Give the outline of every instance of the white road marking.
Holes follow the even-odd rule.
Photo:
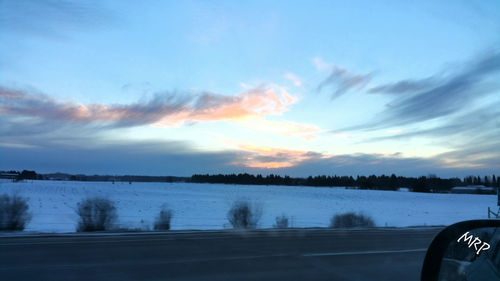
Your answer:
[[[105,261],[97,263],[88,263],[82,262],[66,264],[21,264],[9,266],[0,266],[0,272],[5,270],[22,269],[31,269],[46,268],[53,267],[51,268],[64,267],[76,267],[80,268],[85,267],[103,267],[107,266],[142,265],[153,265],[174,264],[185,263],[208,262],[219,261],[242,260],[252,259],[273,258],[291,256],[287,254],[271,254],[269,255],[257,255],[237,256],[205,258],[182,259],[168,260],[141,260],[111,261],[113,262]]]
[[[367,251],[362,251],[344,252],[340,252],[320,253],[316,253],[304,254],[301,256],[310,257],[331,256],[353,255],[357,255],[376,254],[383,254],[400,253],[419,252],[423,252],[427,251],[427,248],[422,248],[418,249],[396,250],[389,250]]]
[[[0,266],[0,272],[7,270],[29,269],[67,267],[98,267],[118,265],[136,265],[140,264],[145,265],[171,264],[203,262],[236,260],[259,259],[267,258],[294,257],[316,257],[331,256],[354,255],[379,254],[407,253],[416,252],[424,252],[428,249],[422,248],[420,249],[392,250],[366,251],[338,252],[298,254],[288,253],[272,254],[252,255],[248,255],[220,257],[208,257],[167,260],[159,259],[161,260],[145,260],[139,261],[135,260],[115,261],[111,262],[105,261],[98,263],[87,263],[83,262],[64,264],[22,264],[7,266]]]

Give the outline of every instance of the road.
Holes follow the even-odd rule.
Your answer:
[[[386,281],[395,280],[414,281],[418,280],[426,249],[441,228],[409,229],[333,230],[326,229],[288,230],[272,231],[268,230],[243,232],[232,231],[184,232],[114,235],[71,235],[4,237],[0,238],[0,280],[107,280],[247,280],[381,280]]]

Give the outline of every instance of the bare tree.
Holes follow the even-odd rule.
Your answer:
[[[227,215],[229,221],[233,228],[238,229],[255,229],[260,219],[262,214],[261,209],[253,205],[249,202],[245,200],[239,200],[234,202],[232,206]]]
[[[155,222],[154,229],[157,230],[169,230],[171,226],[171,220],[173,216],[173,211],[169,209],[167,209],[165,205],[163,206],[162,206],[158,217],[157,218]]]
[[[341,214],[333,216],[331,220],[330,227],[335,228],[346,228],[367,227],[372,227],[376,226],[372,218],[368,216],[361,214],[357,214],[352,212],[348,212],[348,213]]]
[[[86,199],[79,203],[77,207],[77,214],[79,215],[80,219],[78,223],[77,230],[79,232],[95,231],[99,231],[108,230],[113,227],[117,219],[116,209],[113,202],[108,199],[104,198],[95,197]]]
[[[0,197],[0,230],[23,230],[28,222],[31,220],[31,214],[27,211],[29,210],[29,206],[26,198],[20,197],[16,195],[10,196],[5,194]]]
[[[280,215],[282,216],[278,216],[275,218],[275,222],[274,227],[277,228],[288,228],[289,222],[289,218],[285,215]]]

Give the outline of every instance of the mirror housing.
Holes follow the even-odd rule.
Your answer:
[[[427,251],[421,273],[421,281],[439,281],[441,266],[445,254],[451,242],[456,241],[466,233],[479,228],[500,228],[500,220],[471,220],[469,221],[460,222],[447,227],[438,234],[433,240]]]

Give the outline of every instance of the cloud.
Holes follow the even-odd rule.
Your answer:
[[[398,134],[368,139],[369,142],[376,141],[398,139],[405,139],[417,137],[448,137],[460,135],[467,137],[464,139],[469,139],[472,137],[476,137],[483,136],[485,142],[486,141],[493,138],[489,135],[497,131],[500,126],[500,119],[497,117],[500,116],[500,101],[487,106],[483,106],[479,108],[462,114],[458,116],[454,117],[439,125],[424,129],[419,129],[403,131],[392,131]]]
[[[404,80],[393,83],[386,84],[374,87],[368,90],[369,93],[386,94],[396,94],[411,93],[431,88],[435,82],[430,77],[425,79],[415,80]]]
[[[495,111],[485,113],[470,123],[473,127],[465,132],[465,137],[455,145],[453,149],[447,152],[436,156],[447,161],[449,167],[472,167],[485,168],[497,170],[500,169],[500,118],[497,116],[500,116],[500,103],[496,103]],[[480,120],[484,120],[481,125]]]
[[[8,89],[2,87],[0,90],[0,115],[31,117],[35,119],[47,119],[59,121],[76,122],[82,124],[96,122],[106,122],[116,127],[141,125],[148,124],[155,122],[163,117],[185,109],[187,100],[178,98],[174,95],[158,95],[146,102],[127,105],[123,105],[117,104],[113,105],[93,104],[87,106],[69,101],[58,101],[44,94],[34,93],[16,89]]]
[[[289,137],[297,137],[309,140],[315,139],[322,130],[313,124],[303,124],[285,120],[267,120],[268,116],[278,116],[287,111],[290,105],[295,103],[297,99],[278,86],[267,87],[261,86],[237,94],[233,96],[227,96],[206,92],[198,94],[181,95],[177,93],[166,93],[156,94],[152,98],[129,104],[95,104],[85,105],[70,101],[60,101],[32,90],[9,89],[0,87],[0,134],[4,137],[16,137],[28,135],[45,135],[49,137],[56,135],[75,134],[80,135],[101,133],[111,129],[141,126],[170,127],[196,123],[222,121],[237,122],[246,128]]]
[[[296,102],[296,98],[287,93],[284,89],[276,88],[259,87],[233,96],[225,96],[206,93],[197,96],[194,102],[194,106],[179,111],[158,120],[154,125],[159,126],[169,126],[181,123],[187,121],[195,122],[210,121],[240,121],[255,118],[264,117],[268,115],[279,115],[288,110],[288,106]]]
[[[288,72],[284,74],[284,77],[290,81],[296,86],[298,87],[302,86],[302,82],[300,78],[296,75],[294,73]]]
[[[134,141],[121,142],[113,141],[95,144],[94,137],[88,136],[76,142],[63,142],[56,140],[35,139],[29,136],[19,140],[13,145],[0,141],[0,154],[3,158],[0,162],[0,170],[19,169],[33,169],[43,173],[60,171],[61,172],[95,174],[128,174],[189,176],[193,174],[238,173],[270,173],[303,177],[322,174],[333,175],[346,175],[395,174],[407,176],[415,176],[426,175],[431,173],[446,177],[474,174],[491,174],[500,168],[499,158],[481,158],[471,159],[465,151],[456,151],[430,158],[404,157],[400,154],[361,154],[327,155],[321,153],[270,147],[242,146],[238,149],[210,152],[196,150],[191,143],[172,141]],[[467,156],[468,161],[476,161],[469,165],[456,165],[457,161],[453,161]],[[482,151],[475,151],[476,155]]]
[[[312,61],[317,70],[322,71],[326,70],[330,70],[332,66],[331,64],[325,62],[322,58],[318,57],[314,57]]]
[[[351,90],[356,89],[361,89],[365,87],[371,79],[372,74],[368,74],[360,75],[351,73],[345,69],[334,65],[330,68],[332,73],[320,83],[317,88],[317,92],[321,92],[324,87],[333,86],[332,99],[334,99],[342,95]]]
[[[437,75],[426,81],[414,82],[410,83],[406,80],[384,86],[389,92],[398,87],[405,88],[401,85],[406,85],[407,90],[412,89],[412,91],[416,89],[418,85],[425,88],[412,94],[402,96],[389,103],[388,107],[373,121],[357,126],[346,128],[344,130],[366,129],[371,130],[411,124],[430,120],[454,114],[467,107],[476,100],[481,98],[494,92],[500,90],[500,86],[498,82],[498,73],[500,70],[500,53],[497,50],[486,53],[470,61],[461,68],[446,76]],[[425,87],[421,84],[426,84]]]
[[[443,157],[439,156],[427,158],[415,157],[404,157],[397,153],[393,154],[369,154],[359,153],[357,154],[350,154],[316,157],[305,160],[294,166],[285,169],[281,169],[282,173],[294,175],[298,174],[303,175],[319,175],[323,174],[330,175],[369,175],[373,174],[380,175],[382,174],[389,175],[393,173],[404,176],[419,176],[431,174],[435,174],[442,177],[460,177],[471,174],[492,174],[499,168],[498,159],[496,166],[490,164],[474,166],[454,166],[445,162]]]
[[[322,156],[321,154],[312,152],[279,148],[255,146],[253,145],[240,145],[240,149],[246,152],[246,158],[233,162],[233,165],[254,168],[262,168],[269,169],[293,167],[298,165],[305,160]]]
[[[271,147],[264,147],[249,145],[240,145],[239,147],[243,152],[238,159],[231,163],[236,166],[257,169],[254,171],[265,171],[278,172],[282,174],[303,175],[331,174],[346,175],[390,174],[394,173],[412,176],[426,175],[430,173],[438,173],[450,176],[457,176],[467,170],[471,171],[486,170],[493,172],[493,167],[499,167],[497,159],[495,166],[491,165],[494,158],[490,157],[479,157],[476,162],[470,157],[461,162],[455,161],[456,157],[465,156],[464,152],[456,152],[438,155],[434,157],[425,158],[417,157],[405,157],[400,153],[387,154],[371,153],[361,153],[332,155],[310,151],[305,151]]]
[[[323,132],[320,128],[314,125],[310,124],[305,124],[288,121],[273,121],[261,118],[251,119],[241,122],[242,125],[251,129],[256,130],[273,133],[285,136],[297,136],[307,140],[312,140],[316,138],[318,133]]]
[[[387,154],[369,153],[361,153],[332,155],[316,152],[267,147],[262,147],[247,145],[243,145],[239,148],[244,151],[237,160],[231,163],[238,167],[245,167],[252,172],[274,173],[305,176],[323,174],[351,175],[390,174],[395,173],[399,175],[412,176],[427,175],[432,173],[447,177],[460,176],[478,172],[488,174],[494,173],[500,166],[499,158],[489,157],[478,157],[474,160],[463,151],[457,151],[426,158],[418,157],[405,157],[400,153]],[[466,157],[466,161],[458,162],[456,157]]]
[[[195,173],[226,173],[244,170],[230,164],[234,159],[239,156],[238,152],[231,151],[215,152],[206,152],[194,150],[190,144],[171,141],[113,142],[96,146],[91,146],[93,139],[89,138],[86,143],[78,146],[56,142],[46,142],[42,140],[30,140],[35,143],[33,147],[8,147],[0,145],[0,153],[2,157],[0,169],[33,169],[39,172],[61,172],[95,174],[129,174],[152,175],[170,175],[189,176]]]
[[[175,93],[168,93],[158,94],[149,100],[130,104],[96,104],[84,105],[69,101],[58,101],[46,95],[14,89],[0,88],[0,116],[19,117],[29,117],[38,120],[42,119],[71,122],[81,124],[90,124],[105,125],[113,127],[127,127],[144,125],[167,126],[173,126],[188,122],[196,122],[229,120],[233,121],[264,117],[268,115],[279,115],[288,110],[288,106],[297,100],[282,89],[262,86],[233,96],[226,96],[209,93],[204,93],[182,97]]]
[[[68,1],[62,0],[58,1],[50,0],[18,0],[14,1],[0,1],[0,31],[7,32],[23,33],[31,36],[33,35],[53,37],[64,37],[67,33],[65,31],[101,25],[109,22],[112,17],[109,11],[103,8],[100,1]]]
[[[289,137],[296,137],[308,140],[314,140],[323,130],[312,124],[305,124],[282,119],[278,120],[269,120],[269,116],[279,116],[288,111],[291,105],[297,102],[297,98],[291,95],[284,89],[278,85],[265,85],[253,88],[247,87],[246,91],[231,95],[222,95],[209,92],[193,93],[183,93],[169,92],[157,93],[150,98],[127,104],[91,104],[85,105],[69,100],[58,100],[40,92],[34,89],[13,89],[0,86],[0,135],[11,138],[28,135],[44,135],[51,138],[56,135],[63,136],[67,134],[83,135],[105,133],[111,129],[126,128],[138,126],[171,127],[178,127],[186,124],[190,125],[198,123],[223,121],[236,122],[247,129]]]
[[[398,134],[368,139],[366,142],[372,143],[376,141],[392,140],[416,138],[432,138],[433,142],[448,146],[447,152],[436,155],[432,158],[439,162],[441,167],[446,168],[465,169],[470,171],[474,170],[492,172],[500,168],[500,101],[465,113],[455,117],[440,125],[424,129],[417,129],[412,131],[402,132]]]
[[[435,156],[436,159],[441,159],[444,164],[443,166],[454,168],[472,168],[485,169],[493,171],[498,171],[500,168],[500,119],[498,119],[498,115],[499,111],[497,106],[496,116],[491,120],[489,120],[488,125],[480,126],[476,129],[470,130],[467,133],[467,137],[462,138],[462,140],[454,145],[453,149]],[[452,137],[452,139],[456,139],[456,137]]]

